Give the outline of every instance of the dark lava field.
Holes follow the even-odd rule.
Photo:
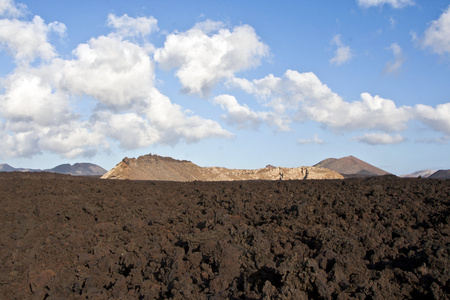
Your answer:
[[[450,299],[450,181],[434,179],[402,179],[392,176],[338,180],[285,181],[194,182],[119,181],[45,173],[0,173],[0,299],[350,299]]]

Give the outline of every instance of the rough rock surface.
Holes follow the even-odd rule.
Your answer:
[[[323,180],[203,182],[120,181],[42,173],[0,173],[0,299],[320,299],[450,299],[450,181],[431,179],[400,179],[393,176],[364,179]]]
[[[136,158],[125,158],[112,169],[102,176],[103,179],[120,179],[143,180],[182,181],[225,181],[248,180],[287,180],[310,179],[343,179],[343,176],[335,172],[325,168],[309,167],[287,168],[268,166],[264,168],[255,170],[231,169],[216,167],[200,167],[189,161],[182,161],[167,157],[163,157],[156,155],[146,155]]]

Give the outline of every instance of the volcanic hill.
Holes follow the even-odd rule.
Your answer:
[[[411,173],[410,174],[402,175],[399,177],[406,178],[419,178],[417,177],[427,178],[437,172],[437,170],[425,169],[427,170],[422,170]]]
[[[226,181],[249,180],[293,180],[316,179],[343,179],[343,176],[334,171],[325,168],[317,167],[309,167],[287,168],[268,166],[264,168],[252,170],[238,169],[229,169],[221,167],[201,167],[189,161],[183,160],[178,160],[168,157],[164,157],[149,154],[135,158],[125,158],[113,168],[101,177],[104,179],[120,179],[143,180],[176,181]]]
[[[45,171],[50,172],[65,174],[75,175],[94,176],[99,176],[103,175],[108,171],[103,168],[97,165],[90,163],[76,163],[72,165],[70,164],[63,164],[58,166],[54,168],[45,170]]]
[[[450,179],[450,170],[438,170],[438,171],[429,176],[428,178],[437,179]]]
[[[38,169],[20,168],[16,168],[11,166],[7,164],[0,164],[0,172],[42,172],[42,170]]]
[[[315,165],[313,167],[320,167],[329,169],[341,174],[346,178],[357,177],[367,177],[376,176],[389,175],[390,173],[378,168],[363,161],[353,156],[349,156],[337,159],[335,158],[330,158],[323,160]]]
[[[10,172],[15,171],[15,168],[10,166],[11,165],[5,164],[0,164],[0,172]]]
[[[15,168],[7,164],[0,164],[0,172],[45,172],[65,174],[81,176],[99,176],[103,175],[108,171],[103,168],[95,164],[89,163],[76,163],[72,165],[70,164],[62,164],[50,169],[39,169],[19,168]]]

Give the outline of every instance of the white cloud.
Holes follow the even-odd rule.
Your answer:
[[[247,25],[243,25],[235,27],[231,30],[224,28],[222,23],[207,21],[198,24],[190,30],[180,33],[173,33],[168,35],[163,48],[157,49],[154,56],[160,67],[165,70],[176,68],[176,75],[179,79],[185,91],[192,94],[207,95],[218,82],[223,79],[232,78],[235,73],[259,65],[261,59],[267,56],[269,52],[268,47],[262,43],[252,27]]]
[[[219,95],[214,98],[213,102],[221,106],[221,108],[227,111],[227,114],[223,116],[227,122],[232,125],[235,125],[239,128],[243,128],[250,127],[257,128],[260,124],[264,122],[282,131],[289,131],[289,121],[285,119],[281,118],[272,112],[256,112],[254,111],[246,105],[242,105],[238,103],[237,99],[233,96],[229,95]]]
[[[389,20],[391,27],[391,28],[395,28],[397,21],[391,16],[389,19]]]
[[[41,154],[41,151],[38,145],[39,138],[31,131],[27,132],[19,132],[13,135],[7,134],[5,130],[0,127],[0,138],[2,142],[0,144],[0,157],[4,156],[11,157],[15,157],[19,156],[26,157],[30,157],[34,155]]]
[[[292,122],[315,121],[327,126],[334,130],[340,131],[345,130],[381,130],[385,133],[367,134],[358,138],[357,141],[373,144],[399,143],[405,140],[399,135],[390,135],[389,132],[406,130],[409,121],[418,120],[434,130],[450,136],[450,103],[440,104],[435,107],[419,104],[415,106],[397,106],[394,101],[377,96],[373,96],[368,93],[362,93],[360,100],[350,102],[344,101],[341,97],[320,81],[314,73],[300,73],[289,69],[282,78],[269,75],[262,79],[250,81],[242,78],[228,81],[228,85],[239,87],[248,93],[256,95],[263,105],[273,108],[268,113],[280,120],[284,120],[284,124],[288,125]],[[268,122],[261,118],[263,122]],[[305,139],[305,143],[310,141]]]
[[[340,65],[348,61],[354,56],[353,52],[349,46],[345,46],[341,41],[341,37],[339,33],[337,36],[336,34],[332,40],[332,44],[337,46],[337,48],[335,52],[335,56],[330,60],[330,63],[338,65]]]
[[[349,102],[343,100],[341,96],[335,93],[312,72],[302,73],[292,70],[287,70],[283,77],[276,77],[271,74],[264,78],[251,81],[241,78],[235,78],[227,81],[228,87],[238,87],[250,94],[254,94],[263,105],[273,110],[266,112],[276,119],[282,120],[286,126],[293,122],[316,121],[336,131],[351,130],[380,130],[386,133],[403,131],[407,129],[409,121],[418,120],[432,129],[450,135],[450,103],[440,104],[435,107],[419,104],[415,106],[397,106],[393,100],[383,98],[377,95],[373,96],[368,93],[362,93],[360,100]],[[366,137],[363,141],[379,137],[375,135]],[[394,136],[394,141],[399,141],[398,136]],[[268,122],[261,117],[261,121]]]
[[[5,93],[0,96],[0,115],[9,120],[21,124],[27,124],[31,130],[35,125],[44,126],[57,125],[72,118],[68,101],[63,93],[53,92],[53,87],[40,76],[32,73],[33,69],[26,71],[23,68],[10,75],[2,82],[5,87]]]
[[[306,144],[323,144],[324,142],[323,140],[319,139],[317,132],[313,137],[312,139],[300,139],[299,138],[298,143],[303,145]]]
[[[98,100],[103,104],[111,107],[120,108],[128,108],[132,105],[136,105],[143,101],[152,90],[154,79],[154,66],[152,61],[143,48],[136,44],[130,42],[107,36],[99,36],[101,37],[91,39],[88,43],[79,45],[73,52],[75,58],[71,60],[56,59],[51,67],[55,72],[48,71],[61,77],[55,79],[58,83],[60,88],[74,95],[88,95]]]
[[[48,34],[51,32],[55,32],[62,35],[65,31],[65,25],[57,22],[51,23],[47,25],[41,17],[35,16],[31,22],[22,21],[15,19],[0,19],[0,45],[7,49],[9,53],[13,56],[18,63],[28,63],[38,58],[48,61],[56,56],[55,48],[48,42]]]
[[[145,112],[147,117],[152,123],[152,124],[160,133],[160,138],[157,143],[173,145],[182,139],[189,143],[193,143],[205,138],[212,137],[223,137],[228,138],[233,137],[231,133],[223,129],[216,121],[205,119],[195,115],[190,115],[178,105],[171,102],[169,98],[158,91],[154,89],[149,100],[149,105]]]
[[[396,43],[394,43],[388,48],[393,52],[394,56],[394,62],[388,62],[385,67],[384,71],[388,73],[392,73],[398,71],[403,64],[405,60],[403,55],[402,48]]]
[[[26,13],[27,9],[26,5],[22,4],[17,4],[12,0],[0,0],[0,16],[4,15],[5,16],[15,18],[23,16]]]
[[[312,72],[302,73],[288,69],[282,78],[271,75],[251,81],[244,78],[235,78],[236,73],[258,65],[269,52],[268,47],[262,43],[252,27],[245,25],[227,29],[223,23],[210,21],[199,23],[186,32],[169,34],[163,48],[157,49],[153,58],[150,50],[154,46],[145,41],[145,37],[157,29],[157,21],[153,18],[132,18],[126,15],[120,17],[110,14],[107,21],[113,32],[107,35],[93,38],[75,48],[70,58],[59,57],[49,39],[50,33],[65,34],[65,24],[55,22],[47,24],[37,15],[31,21],[0,19],[0,45],[8,51],[17,62],[17,68],[2,79],[0,91],[0,154],[10,156],[32,156],[48,151],[68,157],[91,156],[116,144],[123,149],[134,149],[156,144],[173,145],[182,141],[189,143],[212,137],[230,138],[232,134],[221,127],[219,123],[188,111],[165,96],[155,86],[155,59],[163,69],[174,69],[183,87],[189,93],[205,95],[220,81],[225,80],[228,86],[238,86],[246,92],[256,96],[261,110],[240,102],[233,95],[219,95],[212,101],[224,110],[226,121],[239,128],[254,127],[265,124],[279,130],[288,131],[292,122],[315,121],[336,131],[353,130],[378,130],[384,133],[368,134],[355,139],[361,142],[377,144],[402,142],[403,137],[389,133],[405,130],[409,120],[418,120],[435,130],[450,135],[450,103],[433,107],[425,105],[397,106],[394,101],[363,92],[357,101],[349,102],[334,92]],[[390,70],[400,69],[402,58],[401,47],[392,43],[395,60],[390,66]],[[333,63],[340,64],[352,58],[352,51],[349,47],[336,55]],[[13,15],[5,7],[13,2],[0,0],[0,7],[4,14]],[[299,140],[299,143],[323,143],[315,134],[312,139]],[[339,48],[345,49],[338,34],[332,42]],[[93,104],[88,107],[77,107],[85,98]],[[32,64],[37,58],[39,63]]]
[[[313,72],[301,73],[289,69],[282,78],[271,75],[259,80],[247,81],[242,79],[229,81],[229,83],[244,88],[249,92],[256,94],[265,105],[271,107],[280,118],[287,117],[294,121],[300,122],[310,120],[318,122],[337,130],[370,129],[378,129],[386,131],[400,131],[406,129],[406,124],[412,117],[412,107],[397,107],[393,101],[362,92],[360,101],[347,102],[320,81]]]
[[[98,131],[103,133],[107,137],[118,141],[121,148],[126,150],[141,148],[157,143],[160,138],[160,132],[151,126],[148,120],[134,112],[119,114],[110,112],[112,111],[101,111],[96,116],[96,120],[95,127]]]
[[[416,142],[423,143],[439,144],[443,145],[448,144],[448,143],[450,140],[450,135],[445,135],[440,137],[434,138],[424,138],[416,139]]]
[[[394,8],[402,8],[411,5],[415,5],[414,1],[410,0],[357,0],[359,6],[366,8],[377,6],[390,5]]]
[[[240,128],[244,128],[249,126],[256,128],[264,119],[266,114],[262,113],[258,113],[249,108],[247,105],[240,105],[235,97],[230,95],[219,95],[214,98],[213,103],[220,105],[222,109],[226,110],[228,114],[225,117],[229,124],[236,124]]]
[[[421,42],[422,46],[430,48],[432,52],[442,55],[450,55],[450,5],[441,15],[437,20],[432,21],[430,26],[426,29],[425,34]]]
[[[444,104],[440,104],[436,106],[436,108],[426,105],[419,104],[415,106],[415,117],[419,120],[426,124],[433,129],[450,135],[450,103],[446,103]]]
[[[299,114],[304,115],[309,119],[322,123],[337,129],[380,129],[386,131],[400,131],[406,129],[406,123],[411,118],[408,107],[397,107],[392,100],[382,98],[377,95],[373,96],[367,93],[362,93],[360,101],[347,102],[342,100],[342,98],[330,90],[328,95],[320,98],[308,98],[304,104]],[[318,89],[325,89],[325,87],[317,86]]]
[[[47,25],[39,16],[35,16],[32,22],[4,19],[0,21],[9,29],[16,29],[14,33],[0,26],[0,36],[5,46],[21,64],[1,81],[0,108],[0,136],[2,143],[0,147],[1,155],[10,156],[29,156],[38,155],[45,151],[56,153],[69,158],[80,156],[91,156],[100,151],[110,149],[111,143],[117,143],[122,149],[134,149],[156,144],[166,144],[173,145],[183,140],[189,143],[212,137],[232,137],[231,133],[223,129],[216,121],[203,118],[185,110],[155,89],[154,63],[149,55],[148,49],[149,44],[144,41],[144,45],[125,39],[146,35],[156,28],[156,21],[152,17],[134,19],[127,16],[117,17],[109,15],[109,23],[117,31],[106,36],[99,36],[77,46],[70,60],[58,57],[48,39],[49,32],[65,33],[65,26],[57,21]],[[86,98],[93,102],[92,108],[82,108],[83,115],[77,114],[78,101]],[[27,63],[37,58],[44,59],[36,66]]]
[[[404,142],[406,140],[399,134],[397,134],[393,136],[389,134],[385,133],[365,133],[364,135],[359,137],[355,137],[354,140],[364,143],[372,145],[379,145],[396,144]]]
[[[42,149],[42,151],[48,151],[62,155],[68,158],[73,158],[78,156],[82,156],[86,157],[93,156],[98,152],[99,146],[107,147],[108,145],[104,137],[104,133],[93,129],[90,124],[86,122],[73,121],[61,124],[52,127],[34,130],[34,134],[39,137],[37,149]]]
[[[107,147],[107,143],[104,139],[103,133],[93,130],[87,122],[81,122],[77,120],[68,120],[68,121],[57,125],[49,126],[45,126],[28,122],[16,123],[10,120],[0,127],[0,137],[2,141],[0,148],[0,156],[15,157],[30,157],[41,154],[45,151],[54,152],[66,157],[71,158],[78,156],[93,156],[98,150],[98,146]]]
[[[107,22],[108,26],[116,29],[116,34],[122,37],[145,37],[153,32],[158,30],[157,21],[154,17],[140,17],[134,18],[130,17],[126,14],[120,17],[113,14],[109,14]]]

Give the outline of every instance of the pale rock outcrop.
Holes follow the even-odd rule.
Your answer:
[[[178,160],[168,157],[163,157],[151,154],[135,158],[125,158],[107,173],[102,176],[103,179],[155,180],[168,181],[226,181],[249,180],[294,180],[317,179],[343,179],[343,175],[325,168],[311,167],[284,168],[280,167],[266,166],[265,168],[252,170],[240,169],[230,169],[219,167],[200,167],[189,161],[183,160]]]

